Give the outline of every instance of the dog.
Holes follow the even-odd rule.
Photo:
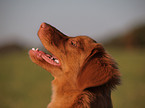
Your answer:
[[[53,94],[52,92],[51,102],[49,103],[47,108],[113,108],[112,102],[111,99],[111,90],[117,87],[115,86],[119,84],[120,84],[120,73],[118,69],[117,64],[112,58],[105,50],[102,44],[98,43],[94,40],[87,36],[84,36],[70,37],[64,34],[58,30],[54,27],[46,23],[42,23],[38,32],[38,35],[41,41],[44,46],[52,55],[47,54],[37,48],[38,49],[32,48],[29,52],[29,54],[32,61],[37,64],[51,73],[54,78],[52,82],[52,88]]]

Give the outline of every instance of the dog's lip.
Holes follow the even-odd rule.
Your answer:
[[[55,66],[60,66],[60,61],[56,56],[47,54],[42,51],[38,51],[40,50],[38,48],[34,49],[36,48],[33,48],[29,51],[32,51],[35,55],[37,58],[37,59],[42,60],[42,59],[46,61],[48,63]]]

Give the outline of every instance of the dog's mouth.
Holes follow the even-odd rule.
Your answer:
[[[37,58],[37,59],[42,60],[42,59],[46,62],[52,65],[56,66],[60,66],[60,62],[58,58],[56,56],[47,54],[42,51],[40,51],[37,47],[36,49],[34,48],[33,47],[31,51],[34,53],[35,53],[35,54]]]

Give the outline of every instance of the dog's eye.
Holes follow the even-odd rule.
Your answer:
[[[71,41],[71,45],[75,46],[76,48],[77,46],[77,42],[75,41]]]

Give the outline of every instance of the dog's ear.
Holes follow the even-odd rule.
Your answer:
[[[104,84],[108,82],[107,81],[113,77],[118,75],[118,70],[116,64],[113,60],[105,51],[102,45],[98,43],[97,42],[94,48],[90,54],[86,59],[84,62],[83,66],[81,68],[80,72],[78,74],[77,78],[77,82],[79,89],[83,90],[87,88],[92,87],[99,86]]]

